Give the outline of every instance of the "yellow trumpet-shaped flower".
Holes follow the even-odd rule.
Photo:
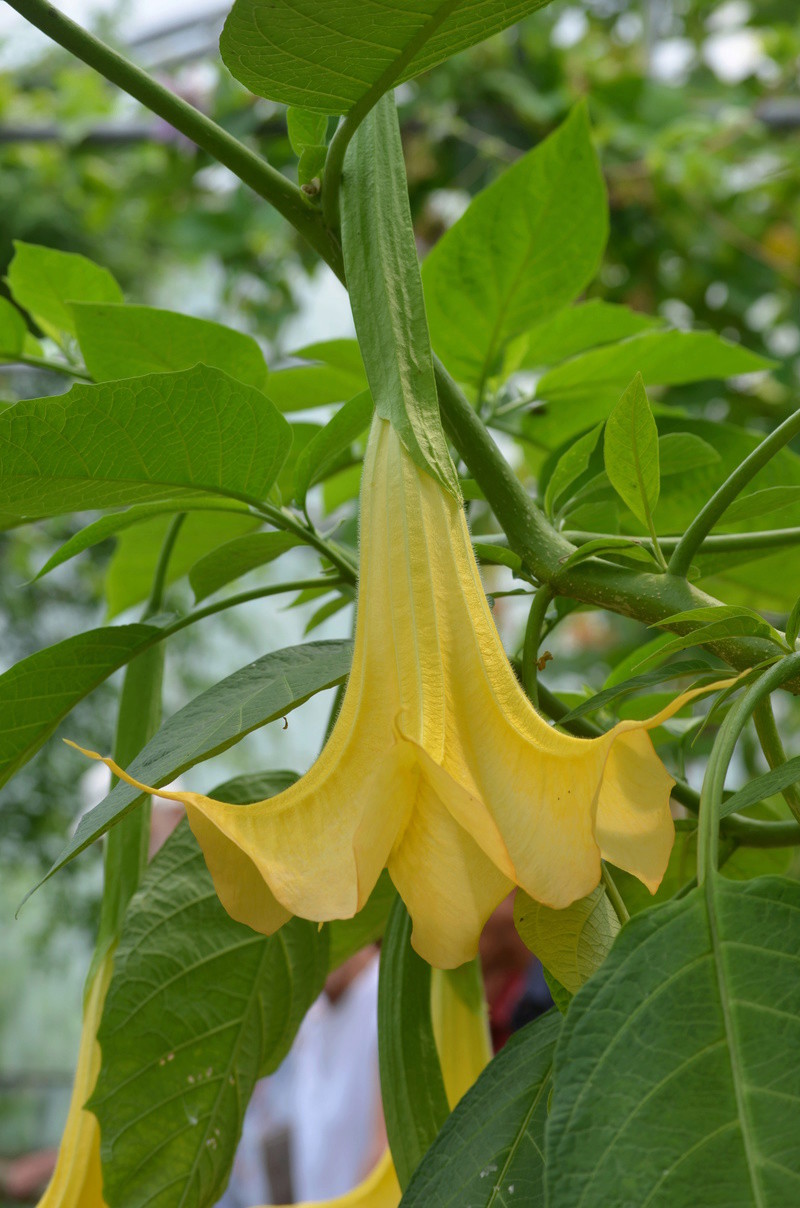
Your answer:
[[[455,967],[473,957],[484,921],[515,883],[545,905],[559,910],[591,892],[600,880],[602,856],[640,879],[654,892],[664,872],[675,834],[668,804],[672,782],[646,733],[673,714],[693,695],[689,692],[647,721],[624,721],[596,740],[579,739],[557,731],[536,713],[516,680],[495,627],[476,565],[464,512],[455,499],[415,465],[388,422],[375,417],[365,460],[361,501],[360,582],[353,664],[340,714],[325,749],[307,774],[282,794],[252,805],[227,804],[195,793],[158,792],[184,803],[222,902],[232,917],[270,934],[292,914],[319,921],[353,916],[364,904],[385,865],[413,918],[413,947],[434,966]],[[107,760],[114,773],[145,791],[151,791]]]
[[[86,996],[77,1068],[65,1127],[53,1176],[39,1203],[38,1208],[106,1208],[102,1187],[99,1123],[95,1115],[84,1107],[94,1089],[100,1067],[101,1058],[100,1047],[96,1039],[113,965],[113,956],[109,952],[100,964],[94,974]]]
[[[433,971],[431,1001],[435,1037],[447,1096],[451,1111],[476,1080],[491,1058],[491,1047],[487,1020],[483,1003],[472,1008],[455,990],[447,975],[438,970]],[[326,1201],[305,1202],[296,1208],[397,1208],[400,1202],[401,1191],[388,1147],[372,1170],[362,1182],[345,1194]]]

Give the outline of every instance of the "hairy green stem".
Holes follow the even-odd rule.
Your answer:
[[[526,626],[522,657],[522,680],[525,691],[535,707],[539,705],[538,666],[538,654],[546,613],[553,596],[551,588],[547,585],[542,585],[534,594]]]
[[[702,885],[716,870],[718,862],[719,836],[719,813],[724,797],[724,782],[731,759],[741,733],[759,705],[773,691],[800,671],[800,653],[788,656],[765,671],[731,707],[717,734],[707,765],[700,797],[697,866],[698,885]]]
[[[800,430],[800,411],[797,411],[761,442],[729,476],[707,502],[686,530],[675,549],[669,563],[669,572],[675,576],[685,576],[690,568],[691,562],[710,532],[736,497],[751,480]]]
[[[770,768],[774,769],[786,763],[786,756],[776,724],[770,699],[766,698],[759,703],[753,714],[755,726],[761,747]],[[785,786],[781,793],[796,820],[800,823],[800,792],[796,784]]]
[[[160,84],[144,71],[65,16],[45,0],[7,0],[8,5],[58,44],[159,116],[229,169],[242,181],[276,208],[326,260],[332,253],[319,209],[312,205],[302,192],[262,158],[194,107]]]

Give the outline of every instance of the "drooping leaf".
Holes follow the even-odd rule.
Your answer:
[[[655,669],[649,672],[615,681],[609,686],[574,708],[559,720],[562,725],[591,714],[641,689],[662,683],[667,680],[684,676],[698,676],[706,674],[720,675],[709,664],[698,660],[685,659]],[[631,657],[634,664],[641,661],[642,655],[649,653],[648,647],[638,649]],[[661,639],[656,646],[656,650],[661,651],[666,643]]]
[[[22,352],[25,345],[26,337],[28,333],[25,321],[19,310],[10,302],[6,298],[0,297],[0,360],[12,359],[16,355]]]
[[[770,487],[737,497],[725,511],[721,523],[725,525],[734,525],[743,522],[747,528],[753,518],[767,516],[800,504],[800,486],[790,486]]]
[[[341,202],[342,249],[352,308],[371,393],[378,415],[391,422],[415,463],[459,499],[458,479],[447,446],[441,422],[424,301],[410,211],[399,126],[393,98],[385,97],[374,107],[351,140],[346,159]]]
[[[127,770],[143,782],[157,787],[168,783],[186,769],[225,750],[254,729],[282,717],[316,693],[344,681],[349,670],[352,648],[349,641],[320,641],[273,652],[245,666],[194,699],[168,719]],[[45,880],[98,838],[133,806],[139,795],[136,789],[124,783],[117,784],[101,803],[85,814]]]
[[[563,125],[475,198],[463,216],[438,242],[422,266],[426,303],[433,345],[455,378],[475,385],[497,371],[501,354],[507,343],[556,310],[574,300],[594,276],[607,239],[608,221],[605,188],[591,138],[586,107],[579,105]]]
[[[265,391],[267,368],[261,349],[252,337],[215,322],[167,310],[135,305],[108,305],[81,302],[71,306],[77,336],[87,368],[97,382],[191,369],[199,363],[220,370],[235,380]]]
[[[173,518],[165,515],[125,529],[121,534],[105,574],[104,589],[109,619],[147,599],[162,544]],[[259,527],[261,522],[255,517],[224,509],[212,511],[192,511],[187,513],[178,533],[167,570],[166,583],[170,584],[182,578],[204,554]]]
[[[381,1089],[387,1134],[399,1183],[404,1188],[448,1116],[449,1107],[434,1037],[431,1013],[431,968],[411,947],[411,921],[403,902],[398,898],[392,908],[381,951],[378,1003],[378,1031]]]
[[[743,810],[770,796],[774,795],[800,780],[800,756],[793,758],[763,774],[752,779],[747,784],[724,801],[720,808],[720,816],[724,817],[731,813]]]
[[[78,531],[51,556],[36,575],[37,579],[84,551],[124,531],[128,528],[150,520],[155,517],[172,516],[179,512],[219,510],[229,511],[242,516],[250,516],[248,509],[235,501],[209,495],[192,497],[188,495],[177,500],[168,500],[135,505],[123,511],[107,514]]]
[[[549,1208],[574,1208],[578,1203],[648,1205],[652,1208],[697,1208],[698,1204],[735,1208],[784,1208],[796,1200],[800,1183],[800,1151],[796,1143],[796,1120],[800,1097],[800,983],[798,979],[800,887],[796,882],[766,877],[738,885],[717,876],[680,900],[637,915],[622,931],[601,969],[572,1001],[556,1051],[552,1105],[546,1133],[546,1182]]]
[[[7,279],[10,291],[15,301],[32,316],[45,333],[60,341],[65,334],[76,335],[74,319],[69,303],[76,302],[120,303],[124,301],[121,289],[110,272],[83,256],[15,240],[13,257],[9,266]]]
[[[548,909],[518,889],[514,907],[514,921],[521,938],[547,969],[573,995],[603,963],[620,929],[619,920],[601,884],[588,896],[561,910]]]
[[[298,458],[295,469],[295,497],[299,506],[304,508],[307,491],[325,476],[326,472],[333,467],[341,456],[365,430],[371,421],[373,406],[371,392],[365,391],[351,399],[340,408],[325,427],[307,444]]]
[[[65,640],[23,659],[0,676],[0,784],[6,783],[38,750],[75,705],[158,635],[158,629],[152,625],[134,624],[94,629]]]
[[[201,601],[236,579],[272,561],[283,553],[299,544],[299,539],[292,534],[278,531],[272,532],[246,534],[227,542],[211,551],[193,565],[188,576],[197,602]]]
[[[441,0],[401,0],[389,6],[381,0],[346,0],[321,11],[315,0],[236,0],[219,42],[223,60],[234,77],[259,96],[326,114],[345,114],[357,103],[374,103],[387,90],[496,33],[544,5],[548,0]]]
[[[658,501],[660,490],[659,448],[657,428],[652,414],[641,374],[637,374],[606,421],[604,437],[604,459],[606,472],[612,485],[626,504],[643,525],[647,525]]]
[[[636,312],[625,306],[606,302],[598,298],[566,308],[535,326],[527,336],[527,348],[521,359],[519,368],[536,368],[554,365],[589,349],[624,339],[661,324],[657,317]]]
[[[561,1016],[552,1011],[514,1034],[455,1108],[416,1171],[401,1201],[402,1208],[506,1208],[544,1208],[543,1161],[544,1136],[553,1052],[561,1026]]]
[[[217,370],[200,366],[187,371],[97,385],[74,385],[66,395],[18,403],[0,416],[0,509],[34,517],[92,508],[113,507],[152,499],[173,497],[185,491],[265,499],[285,459],[291,439],[289,425],[266,396]]]
[[[587,472],[602,430],[602,425],[597,425],[573,443],[559,458],[548,480],[544,496],[544,502],[547,513],[552,517],[563,497]]]
[[[332,404],[343,403],[365,388],[366,378],[363,372],[326,365],[302,365],[273,371],[269,377],[269,396],[281,412],[302,411]]]
[[[524,426],[534,439],[547,447],[556,447],[567,438],[606,418],[622,391],[638,371],[650,387],[716,379],[768,369],[772,363],[741,346],[729,343],[712,332],[687,332],[672,330],[647,332],[621,342],[593,349],[544,373],[537,386],[537,397],[545,403],[525,418]]]
[[[220,904],[196,840],[184,821],[154,860],[127,912],[99,1034],[104,1059],[90,1107],[100,1119],[104,1190],[108,1203],[171,1208],[178,1203],[212,1205],[224,1190],[250,1095],[258,1078],[276,1069],[287,1052],[305,1013],[322,988],[327,969],[327,938],[314,924],[293,918],[274,936],[266,937],[231,919]]]

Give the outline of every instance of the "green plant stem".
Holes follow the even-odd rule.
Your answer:
[[[155,569],[150,593],[141,618],[142,622],[146,622],[152,617],[158,614],[162,609],[170,561],[177,539],[186,517],[186,513],[179,513],[173,517],[166,533]]]
[[[693,559],[711,530],[718,522],[728,507],[750,481],[800,430],[800,411],[797,411],[766,437],[730,475],[707,502],[686,530],[675,549],[669,563],[669,572],[675,576],[686,576]]]
[[[731,707],[717,734],[707,765],[700,797],[697,866],[698,884],[702,886],[717,870],[719,850],[719,811],[724,799],[724,782],[732,756],[742,731],[760,703],[772,692],[800,670],[800,653],[788,656],[765,671]]]
[[[355,586],[358,576],[358,569],[342,550],[318,534],[314,528],[302,523],[286,509],[273,506],[267,503],[257,505],[251,502],[251,511],[267,520],[276,527],[295,534],[304,543],[314,548],[320,553],[338,570],[344,581]]]
[[[743,846],[762,848],[775,848],[800,846],[800,826],[794,822],[770,822],[743,816],[733,813],[723,819],[720,828],[722,835],[734,840]],[[560,723],[570,710],[546,686],[539,684],[540,710],[555,721]],[[677,778],[671,796],[695,815],[700,811],[700,794],[684,781]],[[604,731],[584,717],[565,723],[564,728],[578,737],[593,738],[600,737]]]
[[[705,537],[700,548],[696,553],[704,552],[715,553],[732,553],[766,549],[776,549],[786,546],[796,546],[800,541],[800,527],[791,527],[782,529],[766,530],[749,533],[711,534]],[[565,530],[562,536],[578,547],[592,540],[618,536],[618,534],[605,534],[579,530]],[[669,552],[676,549],[681,538],[677,536],[663,536],[658,540],[663,550]]]
[[[20,365],[49,371],[89,382],[93,380],[89,374],[75,366],[60,362],[32,356],[28,356],[16,353],[12,354],[0,352],[0,367]]]
[[[776,724],[770,699],[766,698],[759,703],[754,712],[753,716],[756,730],[762,750],[771,770],[786,763],[786,756]],[[800,823],[800,793],[796,785],[788,785],[782,791],[783,797],[796,820]]]
[[[144,71],[65,16],[45,0],[7,0],[8,5],[58,44],[159,116],[226,167],[258,194],[273,205],[325,259],[330,255],[329,240],[318,208],[314,207],[302,192],[262,158],[198,110],[160,84]]]
[[[608,897],[612,905],[621,925],[625,925],[631,918],[623,899],[608,867],[605,861],[601,861],[601,876]]]
[[[539,705],[538,666],[538,653],[547,610],[553,597],[552,589],[547,585],[542,585],[534,594],[527,621],[522,654],[522,680],[525,691],[535,707]]]

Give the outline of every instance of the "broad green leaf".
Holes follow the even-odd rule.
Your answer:
[[[561,1016],[552,1011],[514,1034],[455,1108],[416,1171],[402,1199],[402,1208],[519,1208],[544,1208],[543,1161],[544,1137],[553,1053],[561,1026]]]
[[[190,568],[189,579],[197,602],[201,601],[236,579],[272,561],[283,553],[299,544],[299,539],[293,534],[278,531],[246,534],[225,543],[204,556]]]
[[[47,561],[36,575],[37,580],[58,566],[90,548],[121,533],[126,529],[157,517],[172,516],[178,512],[222,510],[243,516],[251,516],[245,505],[208,495],[194,497],[188,496],[175,500],[135,505],[123,511],[107,514],[83,528],[60,547]]]
[[[370,424],[373,410],[372,396],[368,390],[352,398],[340,408],[325,427],[305,446],[297,460],[295,471],[295,497],[299,506],[304,507],[308,490],[323,478],[329,470],[336,466],[342,454],[346,452]]]
[[[562,498],[588,470],[602,430],[602,425],[598,425],[574,442],[559,458],[547,483],[544,498],[545,509],[550,516],[554,515]]]
[[[720,816],[724,817],[731,813],[743,810],[766,798],[776,794],[800,780],[800,756],[793,758],[748,782],[749,783],[726,799],[720,809]]]
[[[290,107],[287,111],[287,128],[290,144],[296,156],[300,157],[307,148],[325,146],[329,118],[325,115],[295,107]]]
[[[319,341],[302,347],[289,354],[295,358],[307,361],[319,362],[331,368],[337,369],[364,384],[366,381],[363,361],[357,340],[353,338],[339,338],[331,340]]]
[[[114,617],[147,599],[161,548],[172,520],[170,516],[165,515],[125,529],[121,534],[105,574],[104,589],[109,619]],[[167,570],[166,583],[171,584],[184,576],[202,556],[233,539],[252,532],[262,523],[255,517],[224,509],[213,511],[194,511],[187,513],[178,533]]]
[[[43,331],[57,340],[63,339],[63,334],[76,335],[74,319],[69,302],[120,303],[124,301],[121,289],[110,272],[81,255],[56,250],[42,246],[15,241],[13,257],[9,266],[7,280],[10,291],[15,301],[31,314]]]
[[[0,360],[7,360],[12,358],[23,351],[28,333],[25,321],[21,313],[11,302],[0,296]]]
[[[411,947],[412,923],[403,903],[398,897],[390,914],[381,951],[378,999],[378,1039],[381,1091],[387,1134],[400,1187],[405,1188],[424,1155],[437,1136],[450,1112],[434,1037],[431,1009],[431,968]]]
[[[548,0],[419,0],[398,0],[388,7],[382,0],[344,0],[321,11],[317,0],[237,0],[224,26],[220,44],[223,61],[236,79],[257,95],[324,114],[344,114],[360,102],[361,112],[395,84],[407,80],[455,54],[492,36],[544,5]]]
[[[134,624],[94,629],[65,640],[23,659],[0,676],[0,785],[6,783],[38,750],[77,703],[158,636],[158,629],[152,625]]]
[[[623,929],[601,969],[573,999],[556,1050],[553,1097],[546,1133],[546,1183],[548,1208],[575,1208],[579,1204],[621,1204],[661,1208],[783,1208],[796,1202],[800,1188],[800,1149],[796,1143],[796,1122],[800,1099],[800,981],[798,977],[800,884],[772,877],[736,884],[717,875],[682,899],[637,915]]]
[[[595,275],[605,246],[608,224],[605,187],[591,139],[586,107],[580,104],[558,130],[516,163],[474,199],[461,219],[443,236],[426,259],[423,269],[426,302],[433,346],[456,379],[478,385],[499,370],[501,354],[509,341],[576,298]]]
[[[659,497],[660,483],[658,434],[641,375],[637,374],[606,422],[604,437],[604,454],[605,468],[612,485],[626,504],[643,525],[648,526]]]
[[[594,299],[565,309],[533,327],[527,338],[527,347],[518,368],[535,368],[554,365],[591,348],[621,340],[662,324],[658,318],[636,312],[625,306]]]
[[[252,337],[215,322],[171,311],[136,305],[106,305],[91,303],[80,303],[71,305],[77,336],[87,369],[98,383],[148,374],[188,370],[199,363],[222,371],[232,378],[260,390],[265,390],[267,368],[261,349]]]
[[[363,372],[326,365],[302,365],[273,371],[269,377],[269,396],[281,412],[302,411],[332,404],[343,403],[365,388],[366,378]]]
[[[672,330],[650,332],[587,352],[548,371],[537,384],[537,397],[544,403],[524,418],[523,427],[530,437],[546,447],[556,447],[567,438],[606,418],[620,393],[637,372],[641,372],[649,387],[717,379],[768,369],[772,363],[740,346],[729,343],[712,332],[685,332]]]
[[[397,898],[397,893],[386,870],[384,869],[364,907],[351,919],[335,920],[325,925],[329,935],[329,965],[332,970],[364,947],[381,939],[386,929],[390,913]]]
[[[266,497],[287,455],[291,438],[289,426],[269,399],[256,390],[234,380],[217,370],[200,366],[187,371],[98,385],[74,385],[66,395],[18,403],[0,416],[0,509],[35,517],[93,508],[104,508],[196,491],[262,500]]]
[[[720,454],[706,441],[700,437],[689,432],[675,432],[659,436],[658,443],[661,479],[674,475],[684,475],[690,471],[720,462]]]
[[[391,422],[412,459],[456,498],[460,498],[458,480],[442,429],[423,294],[410,211],[399,126],[393,97],[385,97],[373,108],[352,139],[346,156],[341,203],[342,248],[351,304],[367,377],[378,415]]]
[[[127,770],[132,776],[154,787],[171,782],[186,769],[224,751],[253,730],[286,715],[316,693],[341,683],[348,674],[352,651],[349,641],[322,641],[272,652],[223,679],[170,717]],[[114,825],[140,799],[136,789],[122,782],[116,785],[101,803],[84,815],[45,880]]]
[[[767,488],[737,497],[726,510],[720,523],[727,526],[744,522],[744,527],[749,528],[752,519],[769,515],[800,504],[800,486],[780,486]]]
[[[620,929],[620,923],[603,886],[599,885],[592,893],[560,911],[546,907],[519,890],[515,898],[514,919],[517,930],[526,945],[566,990],[574,995],[603,963]]]
[[[224,1191],[250,1095],[258,1078],[276,1069],[287,1053],[303,1017],[322,988],[328,967],[326,937],[314,924],[295,918],[269,938],[231,919],[220,904],[200,849],[184,821],[154,860],[127,913],[99,1033],[103,1062],[90,1106],[100,1120],[104,1191],[109,1204],[147,1204],[152,1208],[174,1208],[175,1204],[212,1205]]]

